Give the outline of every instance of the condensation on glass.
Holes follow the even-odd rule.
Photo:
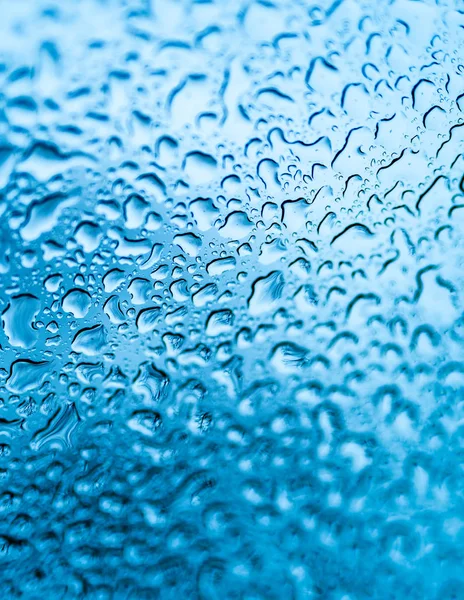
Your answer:
[[[464,9],[460,1],[268,0],[139,0],[0,1],[0,589],[2,598],[269,600],[447,600],[463,598],[464,298]]]

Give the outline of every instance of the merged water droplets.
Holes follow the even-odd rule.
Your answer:
[[[455,2],[268,2],[90,1],[4,5],[0,27],[0,432],[1,587],[4,597],[123,598],[402,598],[439,600],[461,597],[464,547],[461,474],[464,316],[462,263],[464,188],[463,13]]]
[[[32,295],[24,294],[12,297],[3,314],[2,319],[4,332],[8,339],[11,346],[18,346],[25,349],[33,347],[37,340],[37,331],[34,327],[36,317],[40,310],[40,302],[38,298]]]
[[[82,318],[86,316],[90,309],[91,305],[91,296],[86,291],[79,289],[72,289],[63,297],[62,304],[63,310],[71,314],[77,318]]]

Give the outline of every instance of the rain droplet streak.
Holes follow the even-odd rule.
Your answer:
[[[457,2],[260,1],[230,2],[189,0],[38,2],[3,4],[0,22],[0,509],[1,590],[4,598],[108,598],[379,599],[444,600],[462,597],[464,540],[462,496],[464,293],[463,261],[464,239],[464,14]]]

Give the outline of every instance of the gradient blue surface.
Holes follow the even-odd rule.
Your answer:
[[[178,600],[456,600],[464,598],[464,513],[463,482],[464,420],[464,78],[464,6],[459,1],[265,0],[122,0],[0,1],[0,596],[5,599]]]

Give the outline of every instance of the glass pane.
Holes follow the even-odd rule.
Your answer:
[[[2,598],[266,600],[447,600],[463,598],[464,526],[462,452],[464,436],[463,282],[464,164],[464,13],[461,1],[263,0],[0,0],[0,589]]]

